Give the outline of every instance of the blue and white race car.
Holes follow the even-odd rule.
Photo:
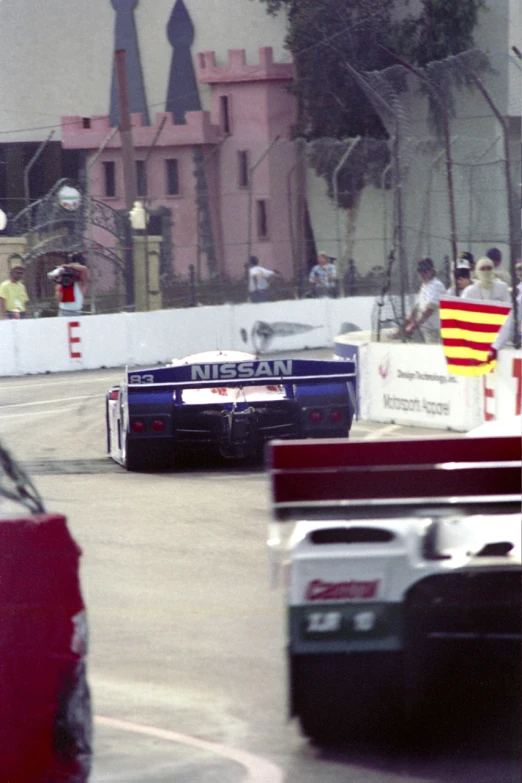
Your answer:
[[[252,354],[235,351],[214,351],[195,354],[162,367],[139,370],[127,370],[123,382],[109,390],[106,400],[107,447],[110,457],[131,471],[167,467],[175,460],[180,464],[185,454],[198,449],[237,459],[261,459],[266,441],[273,439],[300,438],[347,437],[352,423],[355,395],[355,363],[304,359],[259,359]]]

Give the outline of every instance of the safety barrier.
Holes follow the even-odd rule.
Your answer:
[[[357,395],[359,416],[363,419],[380,422],[461,431],[468,431],[488,420],[521,414],[522,378],[522,352],[504,347],[501,351],[494,372],[481,377],[465,377],[448,374],[443,351],[441,345],[419,345],[370,342],[368,333],[339,335],[335,340],[334,352],[338,358],[355,359],[357,365],[358,381]]]
[[[199,307],[148,312],[0,321],[0,375],[7,376],[127,366],[143,366],[166,362],[192,353],[216,349],[243,350],[261,354],[331,346],[336,335],[343,331],[370,330],[374,297],[355,297],[344,299],[310,299],[248,304]]]

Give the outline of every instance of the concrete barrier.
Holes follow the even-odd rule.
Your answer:
[[[336,335],[345,330],[367,330],[371,328],[371,315],[374,301],[373,297],[355,297],[344,299],[309,299],[250,304],[199,307],[148,312],[37,319],[0,321],[0,375],[7,376],[138,365],[164,363],[191,353],[222,348],[249,351],[262,354],[332,346]]]
[[[522,377],[522,351],[506,348],[499,352],[499,358],[494,372],[481,377],[465,377],[448,374],[442,346],[371,342],[369,333],[358,333],[336,336],[334,347],[335,354],[339,359],[355,358],[358,372],[358,387],[357,394],[360,417],[366,420],[412,426],[430,427],[465,432],[488,420],[518,415],[521,411]]]

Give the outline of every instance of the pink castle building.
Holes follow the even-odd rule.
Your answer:
[[[144,125],[142,114],[132,114],[132,136],[136,162],[138,197],[152,213],[169,210],[172,218],[169,223],[172,271],[185,278],[193,264],[198,278],[204,280],[216,275],[223,279],[238,280],[244,277],[249,255],[257,255],[262,265],[278,269],[288,280],[294,275],[293,217],[296,213],[291,186],[295,163],[290,131],[294,121],[295,101],[288,88],[292,82],[292,64],[273,63],[271,47],[260,48],[258,64],[247,64],[244,50],[229,50],[227,66],[218,68],[213,51],[197,55],[197,80],[200,85],[209,85],[211,92],[211,111],[185,111],[182,123],[170,112],[156,114],[154,124]],[[62,117],[62,142],[65,149],[86,150],[89,194],[119,211],[125,207],[121,136],[117,131],[107,143],[112,130],[109,117]]]

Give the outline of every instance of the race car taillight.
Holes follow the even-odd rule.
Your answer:
[[[163,432],[165,428],[165,424],[164,420],[158,419],[154,419],[151,424],[151,428],[153,432],[158,433]]]
[[[134,433],[139,434],[143,433],[145,429],[145,425],[144,421],[137,419],[133,419],[131,422],[131,429]]]
[[[333,423],[339,423],[342,421],[343,417],[342,411],[338,410],[333,410],[330,414],[330,421]]]
[[[320,410],[312,410],[309,415],[309,419],[312,424],[320,424],[323,420],[323,412]]]

